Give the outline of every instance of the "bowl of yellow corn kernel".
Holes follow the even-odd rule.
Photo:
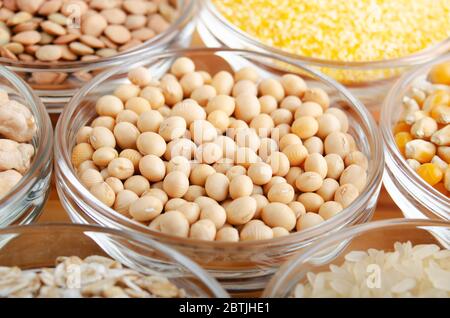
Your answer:
[[[373,1],[367,0],[355,0],[341,1],[337,0],[323,1],[293,0],[288,1],[248,0],[203,0],[198,31],[207,46],[224,46],[242,49],[249,49],[276,54],[302,61],[318,68],[323,72],[344,84],[369,107],[379,107],[381,99],[400,75],[412,66],[422,65],[450,50],[450,3],[446,0],[435,0],[432,6],[428,0]]]
[[[382,109],[380,122],[382,134],[386,147],[385,156],[387,168],[384,175],[384,183],[392,198],[401,209],[406,217],[413,218],[440,218],[448,221],[450,217],[450,53],[405,75],[393,86],[385,101]]]

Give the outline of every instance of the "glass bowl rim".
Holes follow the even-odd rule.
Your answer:
[[[192,18],[197,5],[196,0],[188,0],[188,5],[184,7],[182,14],[172,23],[168,29],[149,40],[136,47],[109,57],[106,57],[91,61],[68,61],[48,62],[41,62],[35,63],[31,62],[15,61],[6,58],[0,57],[0,63],[13,69],[19,71],[23,69],[34,70],[39,70],[51,72],[67,72],[76,71],[82,69],[87,70],[106,67],[112,64],[116,64],[137,56],[141,54],[145,54],[152,51],[156,47],[164,43],[167,37],[177,32],[179,27]]]
[[[182,265],[197,277],[214,295],[214,297],[223,298],[229,298],[228,294],[218,282],[200,266],[192,260],[180,252],[165,244],[158,242],[144,234],[134,232],[126,230],[121,230],[95,225],[89,225],[69,223],[39,223],[41,224],[23,225],[15,225],[4,228],[0,228],[0,236],[20,233],[23,234],[29,234],[36,231],[43,232],[56,230],[73,229],[82,232],[96,232],[105,234],[109,234],[136,242],[152,248],[167,256],[177,263]]]
[[[415,53],[402,57],[390,59],[371,61],[338,61],[315,58],[288,52],[284,50],[276,48],[266,44],[254,37],[243,31],[231,23],[221,14],[210,0],[200,0],[202,5],[202,9],[206,10],[211,13],[215,20],[225,27],[241,40],[260,49],[270,53],[284,56],[296,59],[311,65],[322,67],[331,67],[341,69],[364,70],[407,67],[414,65],[422,64],[430,60],[430,57],[437,56],[450,50],[450,37],[442,41]]]
[[[294,270],[317,253],[326,248],[331,244],[338,242],[342,242],[352,237],[356,237],[364,233],[385,229],[400,228],[405,226],[410,227],[438,227],[450,229],[450,223],[442,220],[418,219],[413,219],[396,218],[390,219],[382,220],[355,225],[332,234],[322,239],[321,241],[315,242],[310,246],[299,252],[282,265],[275,275],[272,277],[263,293],[262,297],[272,298],[278,292],[284,289],[282,285],[288,275]]]
[[[316,70],[310,68],[297,60],[271,54],[247,50],[242,50],[226,48],[191,48],[187,49],[177,49],[164,52],[150,54],[134,64],[118,66],[105,71],[98,75],[80,89],[71,99],[61,115],[55,130],[55,169],[67,179],[69,183],[75,187],[82,197],[82,201],[88,204],[90,208],[96,206],[96,212],[119,221],[123,225],[134,230],[143,231],[155,237],[163,238],[167,243],[210,248],[222,248],[263,247],[280,247],[290,243],[306,241],[326,233],[342,220],[349,221],[371,198],[372,193],[381,185],[381,180],[384,163],[383,147],[377,126],[374,119],[364,105],[341,84]],[[181,238],[154,231],[105,206],[88,191],[81,183],[78,178],[72,171],[68,149],[65,149],[63,138],[67,132],[65,128],[72,116],[79,107],[79,101],[93,89],[109,78],[130,68],[143,65],[152,60],[173,58],[185,54],[215,54],[218,53],[231,53],[256,56],[262,58],[272,59],[292,65],[320,79],[320,81],[332,87],[345,97],[357,115],[368,127],[371,132],[370,136],[365,136],[368,140],[374,142],[373,164],[374,168],[364,191],[356,200],[337,217],[327,220],[319,226],[310,228],[300,232],[292,233],[288,236],[257,241],[229,242],[205,241],[187,238]]]
[[[24,80],[8,69],[4,66],[0,64],[0,77],[3,77],[16,90],[20,97],[24,99],[26,105],[34,117],[41,135],[35,148],[35,151],[30,168],[23,176],[18,185],[13,188],[10,193],[0,200],[0,211],[20,200],[23,195],[25,195],[36,181],[37,175],[42,172],[42,168],[48,161],[53,159],[52,155],[53,143],[53,129],[50,118],[44,105],[31,88]]]

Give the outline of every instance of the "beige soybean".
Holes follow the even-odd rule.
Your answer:
[[[101,117],[97,117],[91,124],[92,128],[99,127],[103,127],[107,128],[112,131],[113,131],[115,124],[115,119],[109,116],[99,116]]]
[[[330,178],[326,178],[325,180],[324,178],[322,185],[316,192],[318,194],[322,197],[324,201],[328,201],[333,200],[336,190],[340,187],[339,182],[338,182],[334,179]]]
[[[194,62],[190,59],[186,57],[181,57],[176,59],[174,63],[172,65],[170,70],[172,74],[173,74],[179,78],[186,74],[191,73],[195,71],[195,66]]]
[[[294,215],[297,219],[306,213],[306,210],[304,206],[301,202],[295,201],[291,201],[293,202],[288,203],[289,208],[293,211]]]
[[[278,108],[270,113],[270,115],[273,121],[275,126],[277,126],[281,124],[286,124],[291,125],[292,121],[293,121],[293,117],[292,113],[288,110],[286,109]]]
[[[206,112],[209,114],[214,111],[217,110],[221,110],[225,112],[228,116],[230,116],[234,113],[236,105],[235,99],[227,95],[222,95],[218,95],[213,97],[207,104],[206,108]]]
[[[238,166],[234,166],[227,171],[225,175],[226,175],[229,180],[232,181],[235,177],[248,174],[247,173],[247,169],[245,167],[237,165]],[[253,178],[252,181],[254,182]]]
[[[180,84],[183,90],[185,98],[186,97],[190,97],[193,91],[198,88],[205,84],[202,76],[200,73],[196,72],[192,72],[190,73],[184,74],[180,80]]]
[[[140,134],[136,142],[137,148],[143,155],[147,155],[151,154],[160,157],[165,153],[166,149],[166,143],[164,139],[159,135],[155,133],[151,132],[145,132]]]
[[[128,190],[124,190],[119,192],[118,192],[113,206],[114,210],[126,216],[130,217],[129,212],[129,208],[132,203],[139,199],[139,198],[135,192]]]
[[[88,160],[91,160],[94,152],[95,151],[93,147],[88,143],[80,143],[73,148],[71,157],[71,161],[74,166],[77,167],[82,163]]]
[[[102,183],[104,180],[102,176],[99,171],[92,169],[86,169],[86,170],[82,172],[80,176],[80,180],[86,188],[90,189],[94,184],[98,183]]]
[[[367,182],[367,176],[366,172],[361,166],[354,164],[353,164],[345,168],[345,169],[342,173],[339,180],[340,184],[340,185],[349,184],[353,184],[358,190],[361,193],[365,187],[365,186]]]
[[[190,178],[190,182],[195,185],[201,186],[205,186],[206,181],[209,176],[214,174],[215,173],[216,173],[215,169],[210,166],[211,165],[204,164],[200,164],[196,166],[191,170]]]
[[[318,212],[318,211],[320,207],[324,202],[323,198],[319,195],[315,193],[301,193],[297,199],[300,203],[302,203],[305,208],[307,212]]]
[[[147,111],[153,110],[152,109],[150,103],[145,98],[136,96],[137,97],[132,97],[126,101],[125,105],[125,109],[131,110],[135,112],[135,113],[139,115]]]
[[[278,176],[273,176],[269,182],[263,186],[264,193],[267,195],[271,188],[273,186],[276,184],[283,183],[287,183],[286,179],[282,177]]]
[[[234,225],[240,225],[248,223],[254,216],[257,208],[256,201],[253,197],[248,196],[246,197],[240,197],[234,200],[226,207],[227,219],[227,223]]]
[[[227,242],[238,242],[239,240],[239,234],[238,230],[232,227],[224,227],[217,231],[216,237],[216,241]]]
[[[353,164],[359,165],[361,167],[365,170],[367,171],[368,167],[368,160],[367,158],[362,152],[358,151],[352,151],[344,158],[344,162],[347,167]]]
[[[318,214],[325,220],[327,220],[331,218],[340,213],[343,209],[342,205],[340,203],[333,201],[328,201],[323,204],[320,208]]]
[[[145,87],[140,91],[139,96],[147,100],[153,110],[157,110],[164,106],[165,102],[165,97],[161,89],[156,87],[150,86],[146,86],[148,87]]]
[[[308,152],[306,148],[302,144],[298,143],[296,144],[292,144],[285,147],[282,151],[287,157],[291,166],[299,166],[304,162],[308,155]]]
[[[108,116],[116,118],[117,114],[124,110],[124,106],[122,101],[117,97],[113,95],[106,95],[99,98],[96,103],[96,111],[98,115],[103,116]]]
[[[131,204],[129,208],[129,212],[133,219],[142,222],[147,222],[151,221],[161,214],[162,210],[163,210],[163,206],[160,200],[154,197],[150,196],[145,196],[138,199]]]
[[[342,157],[337,154],[329,154],[324,157],[327,163],[327,178],[338,179],[342,173],[345,168],[344,162],[342,158]]]
[[[323,115],[323,111],[322,107],[318,104],[313,102],[303,102],[295,111],[294,118],[297,119],[301,117],[309,116],[311,117],[318,118]]]
[[[323,183],[323,178],[319,173],[311,171],[307,172],[305,172],[298,176],[296,180],[296,185],[297,189],[303,192],[313,192],[319,190]]]
[[[303,144],[307,149],[309,154],[317,153],[322,154],[324,153],[324,149],[323,142],[319,137],[314,136],[307,139],[303,142]]]
[[[92,131],[89,138],[90,143],[94,149],[98,149],[104,147],[110,147],[115,148],[116,144],[116,140],[113,133],[108,128],[104,127],[95,127]]]
[[[270,95],[274,97],[277,101],[277,102],[281,102],[285,96],[285,92],[283,87],[281,83],[277,80],[272,78],[266,78],[268,79],[263,79],[259,84],[259,91],[261,95]]]
[[[288,146],[290,145],[297,144],[302,144],[302,142],[300,138],[297,135],[293,134],[290,133],[282,137],[279,142],[279,146],[282,151]]]
[[[335,107],[332,107],[326,110],[327,115],[328,114],[331,114],[335,116],[339,121],[340,122],[341,132],[347,133],[346,132],[348,131],[349,127],[349,122],[348,117],[344,111],[340,109]]]
[[[286,204],[294,200],[295,191],[293,187],[289,184],[287,183],[280,183],[272,186],[269,191],[267,196],[270,202],[279,202],[284,203]]]
[[[346,134],[341,132],[331,132],[326,138],[324,142],[324,149],[326,154],[333,154],[331,153],[338,154],[341,158],[345,158],[345,156],[349,154],[352,150],[352,146]]]
[[[184,196],[188,189],[189,185],[189,181],[187,176],[183,172],[177,171],[169,172],[164,179],[163,188],[165,192],[170,196],[168,197],[176,198],[180,198]]]
[[[275,238],[287,236],[291,233],[284,228],[282,227],[274,227],[273,229],[272,227],[273,237],[274,238]]]
[[[149,70],[144,67],[140,67],[133,69],[128,72],[128,79],[135,85],[140,87],[144,87],[148,85],[152,82],[152,76]]]
[[[115,193],[116,195],[120,192],[124,190],[124,186],[121,180],[115,177],[109,177],[105,179],[105,181],[111,188]]]
[[[289,231],[291,231],[295,227],[296,223],[296,218],[293,212],[288,205],[282,203],[276,202],[272,202],[274,203],[270,203],[262,209],[261,216],[264,223],[271,227],[282,227]]]
[[[319,128],[317,132],[317,136],[323,139],[324,139],[330,134],[333,132],[337,132],[341,131],[341,126],[340,122],[337,117],[331,114],[327,113],[326,113],[321,116],[317,118],[317,123],[318,121]]]
[[[260,78],[258,73],[256,69],[252,67],[244,67],[239,70],[234,74],[234,78],[236,82],[243,80],[248,80],[254,82],[252,83],[256,83],[258,82]]]
[[[345,208],[349,206],[359,195],[359,192],[357,188],[352,184],[344,184],[339,187],[336,191],[334,197],[334,201],[338,202],[339,203]]]
[[[327,162],[323,156],[321,154],[317,153],[313,153],[313,154],[308,155],[304,163],[304,168],[305,172],[315,172],[319,174],[323,179],[327,176],[328,171],[328,167]]]
[[[225,71],[221,71],[219,72],[213,76],[211,84],[216,90],[218,95],[230,95],[234,84],[234,79],[233,77],[229,72]]]
[[[229,193],[229,181],[225,174],[219,173],[213,173],[206,178],[205,187],[206,192],[208,196],[218,202],[222,201],[226,199]]]
[[[114,159],[118,157],[118,151],[111,147],[103,147],[98,149],[93,153],[92,160],[97,166],[102,167],[108,166],[109,163]]]
[[[267,114],[262,113],[254,117],[251,121],[249,126],[255,130],[258,135],[258,136],[262,136],[266,137],[270,136],[270,134],[275,125],[273,120],[272,117]]]
[[[164,206],[166,204],[168,200],[168,196],[167,195],[164,191],[160,189],[153,188],[148,190],[141,196],[148,196],[146,195],[152,196],[159,199]]]
[[[299,167],[291,167],[289,170],[288,174],[285,177],[286,180],[291,186],[296,187],[295,183],[297,179],[303,172],[303,170]]]
[[[253,218],[256,219],[260,218],[261,212],[264,207],[269,204],[269,202],[267,198],[262,194],[264,193],[256,194],[253,193],[251,196],[254,200],[255,199],[257,207],[256,210],[255,214]]]
[[[253,183],[251,178],[245,175],[239,175],[241,176],[237,176],[230,181],[229,188],[229,194],[232,199],[236,199],[240,197],[249,196],[250,196],[253,190]]]
[[[258,150],[258,154],[260,158],[264,161],[274,152],[279,150],[279,148],[277,142],[271,138],[261,138],[260,141],[260,145]]]
[[[324,222],[324,219],[318,214],[310,212],[309,212],[304,215],[298,219],[296,227],[297,231],[300,231],[308,229],[318,225]]]
[[[179,138],[183,136],[185,132],[187,127],[186,122],[182,117],[176,116],[171,116],[171,117],[164,119],[162,123],[160,125],[158,133],[166,142]]]
[[[250,93],[242,93],[236,97],[236,101],[234,115],[236,118],[244,121],[248,123],[255,117],[260,114],[261,109],[260,104],[258,98],[254,95]]]
[[[226,221],[227,217],[227,216],[226,212],[224,208],[218,204],[212,204],[206,206],[201,209],[200,214],[200,219],[207,219],[213,222],[217,230],[218,230],[223,227]]]
[[[137,127],[130,123],[126,122],[121,122],[116,124],[113,131],[118,146],[123,149],[135,149],[138,137],[140,136],[140,132]]]
[[[255,83],[253,81],[249,80],[238,80],[233,87],[231,96],[236,97],[243,93],[248,93],[257,96],[257,87]]]
[[[150,184],[147,178],[144,177],[140,175],[134,175],[127,179],[124,184],[124,188],[131,191],[135,192],[138,196],[140,196],[144,193],[150,189]]]
[[[108,170],[109,176],[116,177],[121,180],[124,180],[130,177],[134,174],[134,166],[132,162],[128,159],[124,158],[115,158],[109,163],[107,168]]]
[[[267,158],[266,163],[270,165],[272,169],[273,175],[280,176],[285,176],[289,171],[290,165],[288,157],[283,153],[278,151],[273,153]]]
[[[192,92],[190,96],[190,98],[194,100],[201,106],[206,107],[210,100],[216,96],[217,96],[217,94],[216,90],[213,86],[209,85],[202,85],[202,86],[195,88]]]
[[[166,211],[163,215],[162,213],[159,223],[159,227],[162,233],[187,238],[189,234],[189,222],[181,212],[177,211]]]
[[[179,171],[183,173],[188,177],[189,177],[191,169],[191,166],[189,160],[182,156],[178,156],[171,158],[171,159],[166,165],[166,169],[167,173],[169,173],[175,171]]]
[[[272,177],[272,167],[268,164],[261,162],[257,163],[254,163],[249,166],[248,171],[248,175],[252,181],[255,185],[263,185],[269,182]]]
[[[112,207],[114,203],[116,195],[109,185],[105,182],[101,182],[99,183],[95,183],[89,190],[91,193],[93,195],[104,204],[109,207]]]
[[[131,161],[132,162],[136,172],[139,168],[139,163],[142,158],[142,156],[137,150],[133,149],[126,149],[122,151],[121,151],[119,155],[120,158],[125,158]]]
[[[303,79],[299,76],[294,74],[286,74],[281,77],[280,81],[287,95],[289,95],[301,97],[303,96],[307,89],[307,85]]]
[[[214,241],[216,234],[216,228],[213,222],[207,219],[203,219],[205,220],[200,220],[193,224],[192,225],[190,229],[189,236],[190,238],[194,239],[210,241]]]
[[[195,152],[195,156],[196,160],[200,163],[211,164],[213,164],[217,162],[221,159],[222,159],[223,154],[222,150],[220,146],[214,143],[213,143],[208,142],[201,145],[197,148]]]
[[[260,105],[261,109],[261,113],[270,114],[277,109],[278,104],[276,99],[273,96],[269,95],[264,95],[259,98]]]
[[[272,239],[273,237],[273,233],[272,229],[259,220],[252,220],[250,221],[244,225],[240,233],[240,240],[243,241],[248,241],[261,240]]]
[[[292,112],[293,113],[300,107],[302,103],[301,99],[296,96],[288,96],[284,98],[280,104],[280,107],[284,109],[286,109]]]
[[[186,218],[191,225],[196,222],[199,218],[200,214],[200,208],[198,204],[194,202],[185,202],[176,207],[176,210],[182,213]]]
[[[303,97],[303,101],[308,102],[313,102],[318,103],[322,107],[324,111],[328,109],[330,105],[330,100],[328,94],[323,89],[319,88],[308,88],[305,92]]]
[[[186,203],[187,203],[187,201],[181,198],[170,198],[166,203],[164,208],[165,210],[166,211],[177,210],[183,205]]]
[[[125,122],[127,122],[133,124],[135,127],[137,124],[139,116],[133,111],[129,110],[124,110],[117,114],[116,121],[115,119],[116,123]]]
[[[172,107],[171,116],[176,116],[180,117],[184,119],[187,127],[196,120],[202,120],[206,119],[206,112],[195,100],[191,99],[186,99],[176,104],[173,108]]]
[[[301,139],[305,139],[309,138],[313,136],[318,132],[319,126],[318,122],[314,117],[310,116],[304,116],[297,119],[296,119],[292,125],[291,129],[293,133],[300,137]]]

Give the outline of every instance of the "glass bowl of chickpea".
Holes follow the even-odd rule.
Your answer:
[[[49,117],[43,104],[28,85],[18,76],[4,67],[0,65],[0,93],[1,97],[0,126],[1,157],[0,164],[0,228],[15,224],[27,224],[33,222],[39,215],[46,201],[50,184],[53,164],[53,128]]]
[[[229,297],[220,284],[198,265],[172,248],[151,239],[145,235],[90,225],[66,224],[35,224],[22,226],[12,226],[0,230],[0,266],[2,266],[2,297],[25,298],[84,298],[98,297],[105,298],[144,298],[153,297],[176,298],[224,298]],[[50,279],[35,282],[32,273]],[[57,286],[51,283],[53,278],[59,282]],[[7,276],[9,270],[15,274]]]
[[[175,0],[165,1],[147,0],[141,2],[131,1],[91,1],[71,0],[64,3],[57,1],[39,4],[39,7],[20,5],[5,5],[0,10],[1,19],[9,26],[1,34],[3,47],[0,56],[1,63],[19,75],[32,87],[51,113],[59,113],[70,98],[83,85],[98,73],[110,67],[122,64],[147,52],[158,52],[170,47],[185,47],[189,45],[195,28],[194,14],[197,4],[192,0],[181,1]]]
[[[444,56],[416,69],[402,77],[391,90],[385,100],[382,110],[380,123],[383,139],[386,146],[385,156],[386,164],[384,183],[392,198],[408,218],[437,218],[449,221],[450,201],[450,126],[449,122],[450,96],[450,54]]]
[[[124,65],[101,74],[79,91],[62,114],[56,130],[55,154],[58,191],[64,207],[74,222],[97,224],[145,233],[157,240],[176,248],[192,258],[223,283],[226,289],[237,291],[261,290],[269,278],[291,254],[323,236],[350,225],[369,221],[373,214],[381,185],[383,162],[383,150],[374,119],[362,104],[338,83],[294,60],[267,54],[242,50],[202,48],[170,51],[143,57],[133,65]],[[272,67],[274,61],[290,66],[292,73],[286,74]]]

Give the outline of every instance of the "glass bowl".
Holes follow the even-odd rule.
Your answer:
[[[395,242],[399,241],[403,243],[409,241],[414,245],[421,244],[435,244],[444,249],[450,249],[450,223],[442,221],[408,219],[391,219],[354,226],[327,237],[299,253],[283,266],[272,279],[263,293],[263,297],[277,297],[282,298],[291,297],[297,283],[305,283],[307,280],[306,276],[308,272],[318,273],[324,270],[328,271],[331,264],[339,265],[344,262],[344,256],[351,251],[366,250],[370,248],[392,252]],[[368,269],[367,278],[373,272]],[[334,250],[335,254],[330,256],[330,250]]]
[[[53,164],[53,128],[49,117],[44,106],[40,100],[33,92],[31,88],[19,77],[4,67],[0,65],[0,90],[4,90],[8,92],[10,100],[16,100],[29,108],[35,119],[37,130],[32,142],[35,149],[35,153],[29,170],[7,196],[0,200],[0,228],[8,226],[12,224],[26,224],[34,221],[39,215],[46,201],[50,184]]]
[[[385,146],[385,157],[386,167],[383,179],[384,184],[388,192],[407,218],[437,218],[450,221],[450,197],[446,196],[428,184],[410,167],[405,159],[398,149],[394,139],[393,128],[398,121],[402,110],[402,99],[411,88],[414,82],[418,76],[425,76],[435,64],[450,60],[450,53],[442,57],[416,69],[409,73],[404,75],[392,88],[386,98],[382,108],[380,120],[380,125],[382,136]]]
[[[24,270],[46,267],[54,267],[56,258],[60,256],[76,256],[83,258],[93,255],[98,255],[112,258],[129,268],[144,274],[151,275],[157,272],[170,279],[177,286],[184,289],[187,297],[229,297],[220,285],[200,267],[189,259],[171,248],[155,241],[144,235],[95,226],[68,224],[38,224],[40,225],[14,226],[0,230],[0,266],[16,266]]]
[[[60,113],[67,102],[74,95],[77,90],[98,73],[113,66],[126,64],[133,59],[138,59],[143,54],[163,51],[169,47],[175,48],[180,47],[185,47],[189,45],[195,29],[195,21],[194,16],[198,3],[194,0],[179,1],[181,15],[167,30],[142,44],[130,50],[125,51],[117,55],[92,61],[61,62],[55,63],[50,62],[30,63],[19,61],[13,61],[0,57],[0,63],[6,66],[20,76],[34,89],[36,94],[41,98],[50,113]]]
[[[136,65],[124,65],[102,73],[77,93],[62,113],[56,130],[55,157],[57,180],[57,188],[63,205],[74,222],[99,224],[106,226],[146,233],[156,240],[172,246],[190,257],[206,269],[224,284],[225,288],[235,291],[258,290],[264,288],[267,281],[281,263],[285,261],[291,254],[323,236],[352,224],[367,222],[372,217],[380,190],[383,165],[383,149],[375,121],[363,105],[356,99],[341,85],[296,61],[267,54],[241,50],[223,49],[188,49],[143,56]],[[211,242],[182,239],[149,230],[149,228],[126,217],[103,205],[79,182],[71,163],[71,150],[75,144],[75,137],[79,128],[89,123],[95,116],[94,102],[100,95],[111,93],[115,85],[125,82],[127,73],[131,69],[139,65],[147,67],[156,78],[165,73],[173,60],[184,55],[194,60],[200,70],[204,70],[213,74],[221,70],[236,70],[250,63],[257,66],[262,77],[275,77],[282,73],[270,66],[274,61],[288,65],[294,70],[303,75],[309,86],[315,87],[320,86],[326,89],[330,95],[332,105],[342,108],[348,113],[351,125],[350,133],[354,136],[359,146],[369,159],[368,184],[362,194],[353,204],[338,215],[319,226],[281,238],[263,241],[231,243]]]
[[[411,67],[423,64],[438,56],[450,51],[450,38],[434,46],[412,55],[396,59],[368,62],[346,62],[326,60],[303,56],[287,52],[265,44],[241,30],[228,21],[217,9],[211,0],[201,0],[201,9],[197,29],[205,45],[209,47],[227,47],[237,49],[246,49],[261,52],[280,55],[294,59],[316,68],[347,86],[351,93],[362,101],[369,108],[380,108],[382,100],[399,75]]]

